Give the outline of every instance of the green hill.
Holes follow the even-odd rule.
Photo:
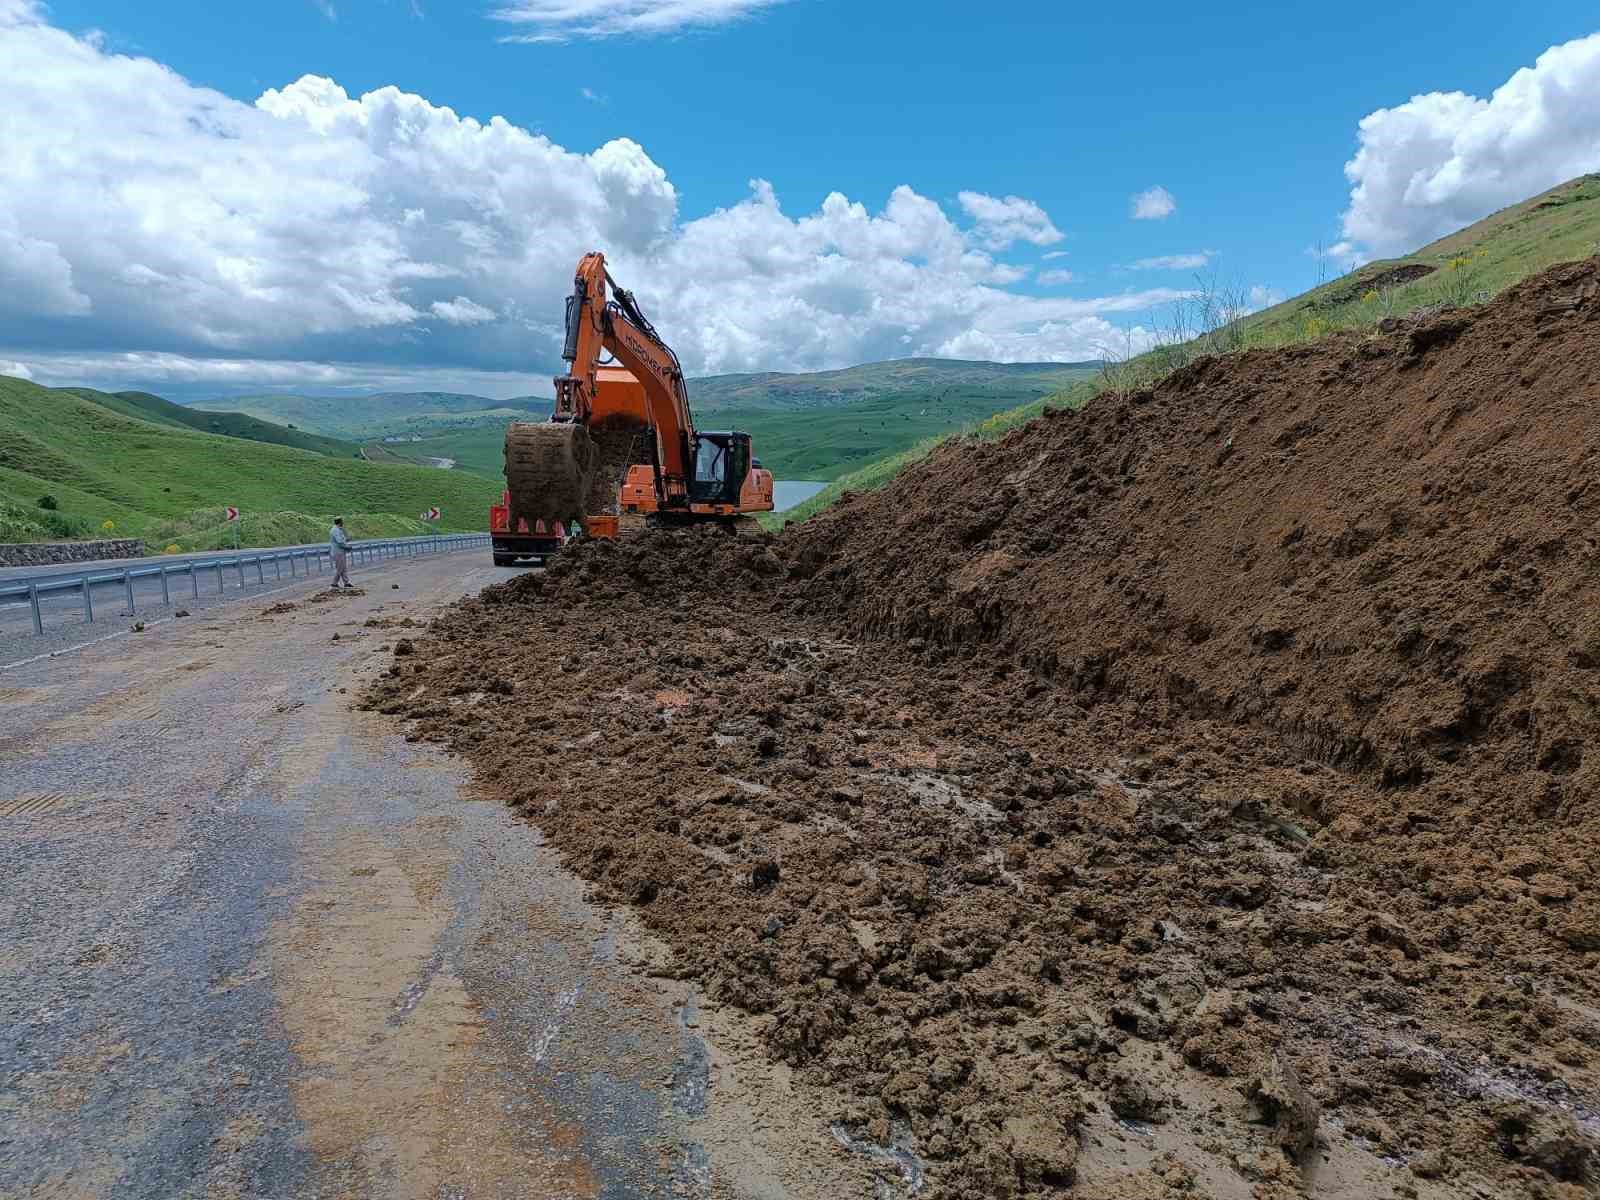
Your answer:
[[[410,392],[341,397],[320,397],[289,394],[250,396],[233,399],[197,402],[187,407],[202,412],[234,412],[279,425],[289,425],[326,436],[361,441],[388,434],[424,431],[458,422],[494,417],[509,420],[549,414],[550,400],[524,396],[502,401],[469,394],[433,392]]]
[[[147,537],[159,546],[173,540],[186,549],[214,543],[224,535],[221,507],[234,504],[244,511],[243,539],[252,545],[321,537],[332,514],[346,514],[357,536],[385,536],[428,531],[416,514],[433,505],[443,510],[437,528],[450,531],[481,530],[501,486],[481,476],[422,467],[383,465],[190,429],[130,414],[128,404],[106,405],[80,392],[46,388],[12,378],[0,378],[0,537],[32,536],[34,526],[53,537],[99,533],[109,520],[118,534]],[[45,494],[55,498],[56,510],[40,510],[38,502]]]
[[[1300,340],[1333,329],[1372,323],[1386,315],[1402,315],[1418,307],[1436,304],[1470,304],[1554,264],[1600,254],[1600,175],[1588,173],[1494,214],[1402,257],[1371,262],[1353,272],[1245,319],[1240,323],[1254,344],[1274,344]]]
[[[1190,313],[1188,327],[1201,326],[1202,335],[1179,345],[1159,347],[1125,363],[1105,365],[1091,377],[1078,381],[1045,400],[1036,400],[999,413],[960,432],[971,436],[994,437],[1038,414],[1046,403],[1071,408],[1083,406],[1102,388],[1130,388],[1149,383],[1198,356],[1309,341],[1335,330],[1373,326],[1385,317],[1437,305],[1470,305],[1555,264],[1600,254],[1600,174],[1586,174],[1500,211],[1400,258],[1376,261],[1275,306],[1211,328]],[[841,493],[882,487],[900,470],[929,453],[943,439],[930,438],[905,451],[872,462],[835,479],[826,490],[787,513],[765,518],[771,527],[804,519],[833,503]],[[1203,296],[1193,303],[1214,312],[1227,310],[1215,297]]]
[[[895,396],[912,396],[929,399],[989,397],[999,401],[990,411],[1054,392],[1095,373],[1100,363],[1003,363],[922,358],[876,362],[838,370],[803,374],[773,373],[721,375],[690,380],[689,387],[695,410],[832,407]]]
[[[60,389],[130,416],[175,428],[188,428],[249,440],[298,448],[336,457],[356,458],[360,448],[356,443],[322,436],[234,411],[200,411],[146,392],[130,391],[106,393],[84,388]]]

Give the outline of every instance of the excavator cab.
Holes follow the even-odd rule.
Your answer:
[[[693,503],[728,504],[738,506],[742,489],[751,466],[752,456],[752,440],[750,434],[739,432],[702,432],[697,435],[694,463],[694,477],[690,485],[690,498]]]

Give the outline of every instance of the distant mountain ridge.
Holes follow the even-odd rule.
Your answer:
[[[711,376],[689,380],[690,398],[696,408],[719,409],[838,407],[869,399],[920,392],[932,396],[958,391],[964,394],[992,393],[1013,403],[1055,392],[1094,374],[1102,365],[1099,361],[1070,363],[1048,362],[1013,363],[929,358],[910,358],[871,363],[835,370],[805,373],[764,372]]]
[[[424,427],[493,418],[514,419],[520,416],[545,416],[551,411],[550,399],[523,396],[501,401],[473,394],[438,392],[390,392],[361,396],[308,396],[296,394],[270,394],[194,402],[187,407],[206,412],[233,411],[279,425],[289,425],[329,437],[359,440]]]
[[[756,372],[692,378],[688,382],[691,402],[697,410],[785,410],[841,407],[868,400],[926,397],[930,401],[959,398],[967,402],[993,400],[994,411],[1052,393],[1095,374],[1101,362],[1042,362],[1012,363],[911,357],[818,372]],[[420,391],[379,393],[362,396],[310,396],[292,393],[256,395],[194,402],[187,407],[205,412],[232,412],[330,437],[365,440],[389,434],[427,433],[529,415],[545,417],[553,406],[550,398],[529,396],[498,400],[474,394]]]

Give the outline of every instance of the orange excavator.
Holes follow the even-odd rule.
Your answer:
[[[582,258],[567,305],[564,355],[569,372],[555,379],[555,408],[550,422],[511,423],[505,442],[506,511],[501,520],[509,530],[581,526],[592,537],[614,537],[635,524],[674,525],[714,523],[739,534],[759,528],[752,513],[773,510],[772,476],[755,459],[750,434],[736,431],[708,431],[695,428],[680,362],[640,310],[635,298],[609,276],[603,255],[595,251]],[[496,561],[504,553],[497,540]]]

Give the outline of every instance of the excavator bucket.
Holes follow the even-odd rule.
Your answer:
[[[589,523],[591,516],[614,516],[620,513],[620,488],[629,466],[639,457],[643,431],[633,422],[613,421],[591,426],[570,422],[514,423],[508,427],[505,446],[505,470],[510,498],[512,528],[525,516],[531,528],[535,520]]]
[[[505,469],[511,508],[509,516],[512,529],[525,517],[531,529],[535,520],[573,522],[586,517],[599,454],[586,426],[573,423],[537,423],[517,422],[508,427],[505,444]]]

